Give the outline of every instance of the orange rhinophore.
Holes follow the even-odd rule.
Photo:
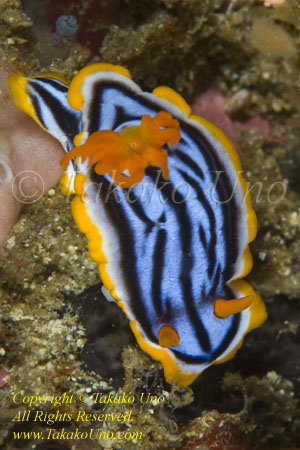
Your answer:
[[[227,300],[223,299],[217,299],[214,304],[214,311],[217,317],[222,318],[226,318],[233,314],[239,313],[240,312],[246,309],[252,304],[254,300],[254,296],[253,295],[249,295],[241,298]]]
[[[165,325],[160,328],[160,329],[158,333],[159,345],[164,348],[173,347],[179,346],[180,338],[177,332],[174,328],[170,326]]]

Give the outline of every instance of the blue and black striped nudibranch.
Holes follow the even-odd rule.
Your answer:
[[[8,81],[17,106],[28,114],[44,129],[60,140],[66,152],[62,162],[67,168],[60,182],[64,193],[76,192],[72,205],[72,211],[76,222],[89,241],[90,255],[99,265],[100,275],[106,289],[126,314],[140,347],[163,365],[166,379],[186,387],[208,366],[231,359],[242,344],[245,334],[262,324],[266,318],[266,311],[258,293],[242,279],[251,270],[252,260],[248,245],[256,235],[256,219],[242,174],[239,158],[231,142],[220,129],[202,117],[191,114],[191,109],[180,95],[168,87],[158,87],[151,93],[144,92],[131,80],[129,71],[121,66],[99,63],[83,68],[69,84],[58,74],[50,73],[30,78],[12,73]]]

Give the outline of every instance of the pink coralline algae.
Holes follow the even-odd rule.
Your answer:
[[[233,142],[241,154],[239,147],[239,135],[240,131],[249,131],[255,129],[260,130],[264,137],[267,138],[271,136],[271,130],[268,122],[259,116],[256,116],[245,121],[233,120],[225,110],[226,98],[217,88],[211,88],[198,96],[192,104],[192,109],[193,113],[198,114],[204,117],[220,127]]]
[[[242,432],[237,426],[229,422],[222,423],[218,421],[214,428],[208,435],[203,438],[200,438],[196,436],[191,436],[184,440],[183,444],[180,450],[249,450],[248,442],[249,438],[246,433]]]
[[[5,378],[9,373],[8,371],[2,370],[0,367],[0,388],[3,388],[7,383],[5,382]]]
[[[279,8],[285,6],[286,4],[286,0],[260,0],[264,2],[264,6],[269,7]]]
[[[59,162],[64,154],[61,144],[44,131],[30,118],[13,106],[13,101],[9,93],[6,81],[7,75],[15,69],[2,63],[0,67],[0,201],[1,205],[0,226],[0,248],[5,244],[7,235],[17,219],[23,204],[33,203],[39,199],[42,194],[47,192],[59,179],[62,173],[62,169]]]

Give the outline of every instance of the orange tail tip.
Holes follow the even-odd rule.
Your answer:
[[[168,112],[160,111],[153,119],[148,115],[143,116],[141,122],[141,126],[136,126],[128,127],[119,133],[111,130],[103,130],[97,131],[91,135],[83,145],[73,149],[64,156],[61,161],[61,165],[66,167],[71,159],[80,156],[83,162],[89,157],[89,166],[95,165],[95,171],[100,175],[107,173],[111,176],[115,183],[119,184],[125,188],[131,187],[142,180],[147,166],[159,166],[165,179],[168,179],[167,150],[161,147],[168,143],[171,146],[175,145],[180,139],[180,131],[179,122],[175,119]],[[129,176],[124,174],[125,171],[129,172]]]
[[[222,318],[226,318],[233,314],[239,313],[240,312],[246,309],[251,305],[254,300],[254,296],[252,295],[248,295],[248,296],[236,299],[227,300],[223,299],[217,299],[214,304],[214,312],[217,317]]]

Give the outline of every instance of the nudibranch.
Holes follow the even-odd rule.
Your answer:
[[[164,86],[158,87],[151,93],[144,92],[132,80],[127,68],[105,63],[100,63],[82,68],[69,85],[60,75],[52,73],[26,78],[18,74],[11,74],[8,81],[17,106],[31,116],[38,124],[61,142],[66,152],[62,162],[67,168],[61,180],[62,189],[65,194],[76,193],[72,203],[73,216],[80,229],[88,238],[91,257],[99,264],[99,271],[106,293],[115,300],[127,316],[138,343],[143,350],[162,363],[167,381],[186,386],[193,382],[202,371],[212,364],[224,362],[233,357],[242,344],[245,334],[262,324],[266,318],[265,307],[259,295],[243,278],[252,269],[252,260],[248,244],[254,239],[256,232],[256,218],[242,173],[240,161],[232,143],[219,128],[203,118],[191,113],[191,109],[182,97],[172,89]]]

